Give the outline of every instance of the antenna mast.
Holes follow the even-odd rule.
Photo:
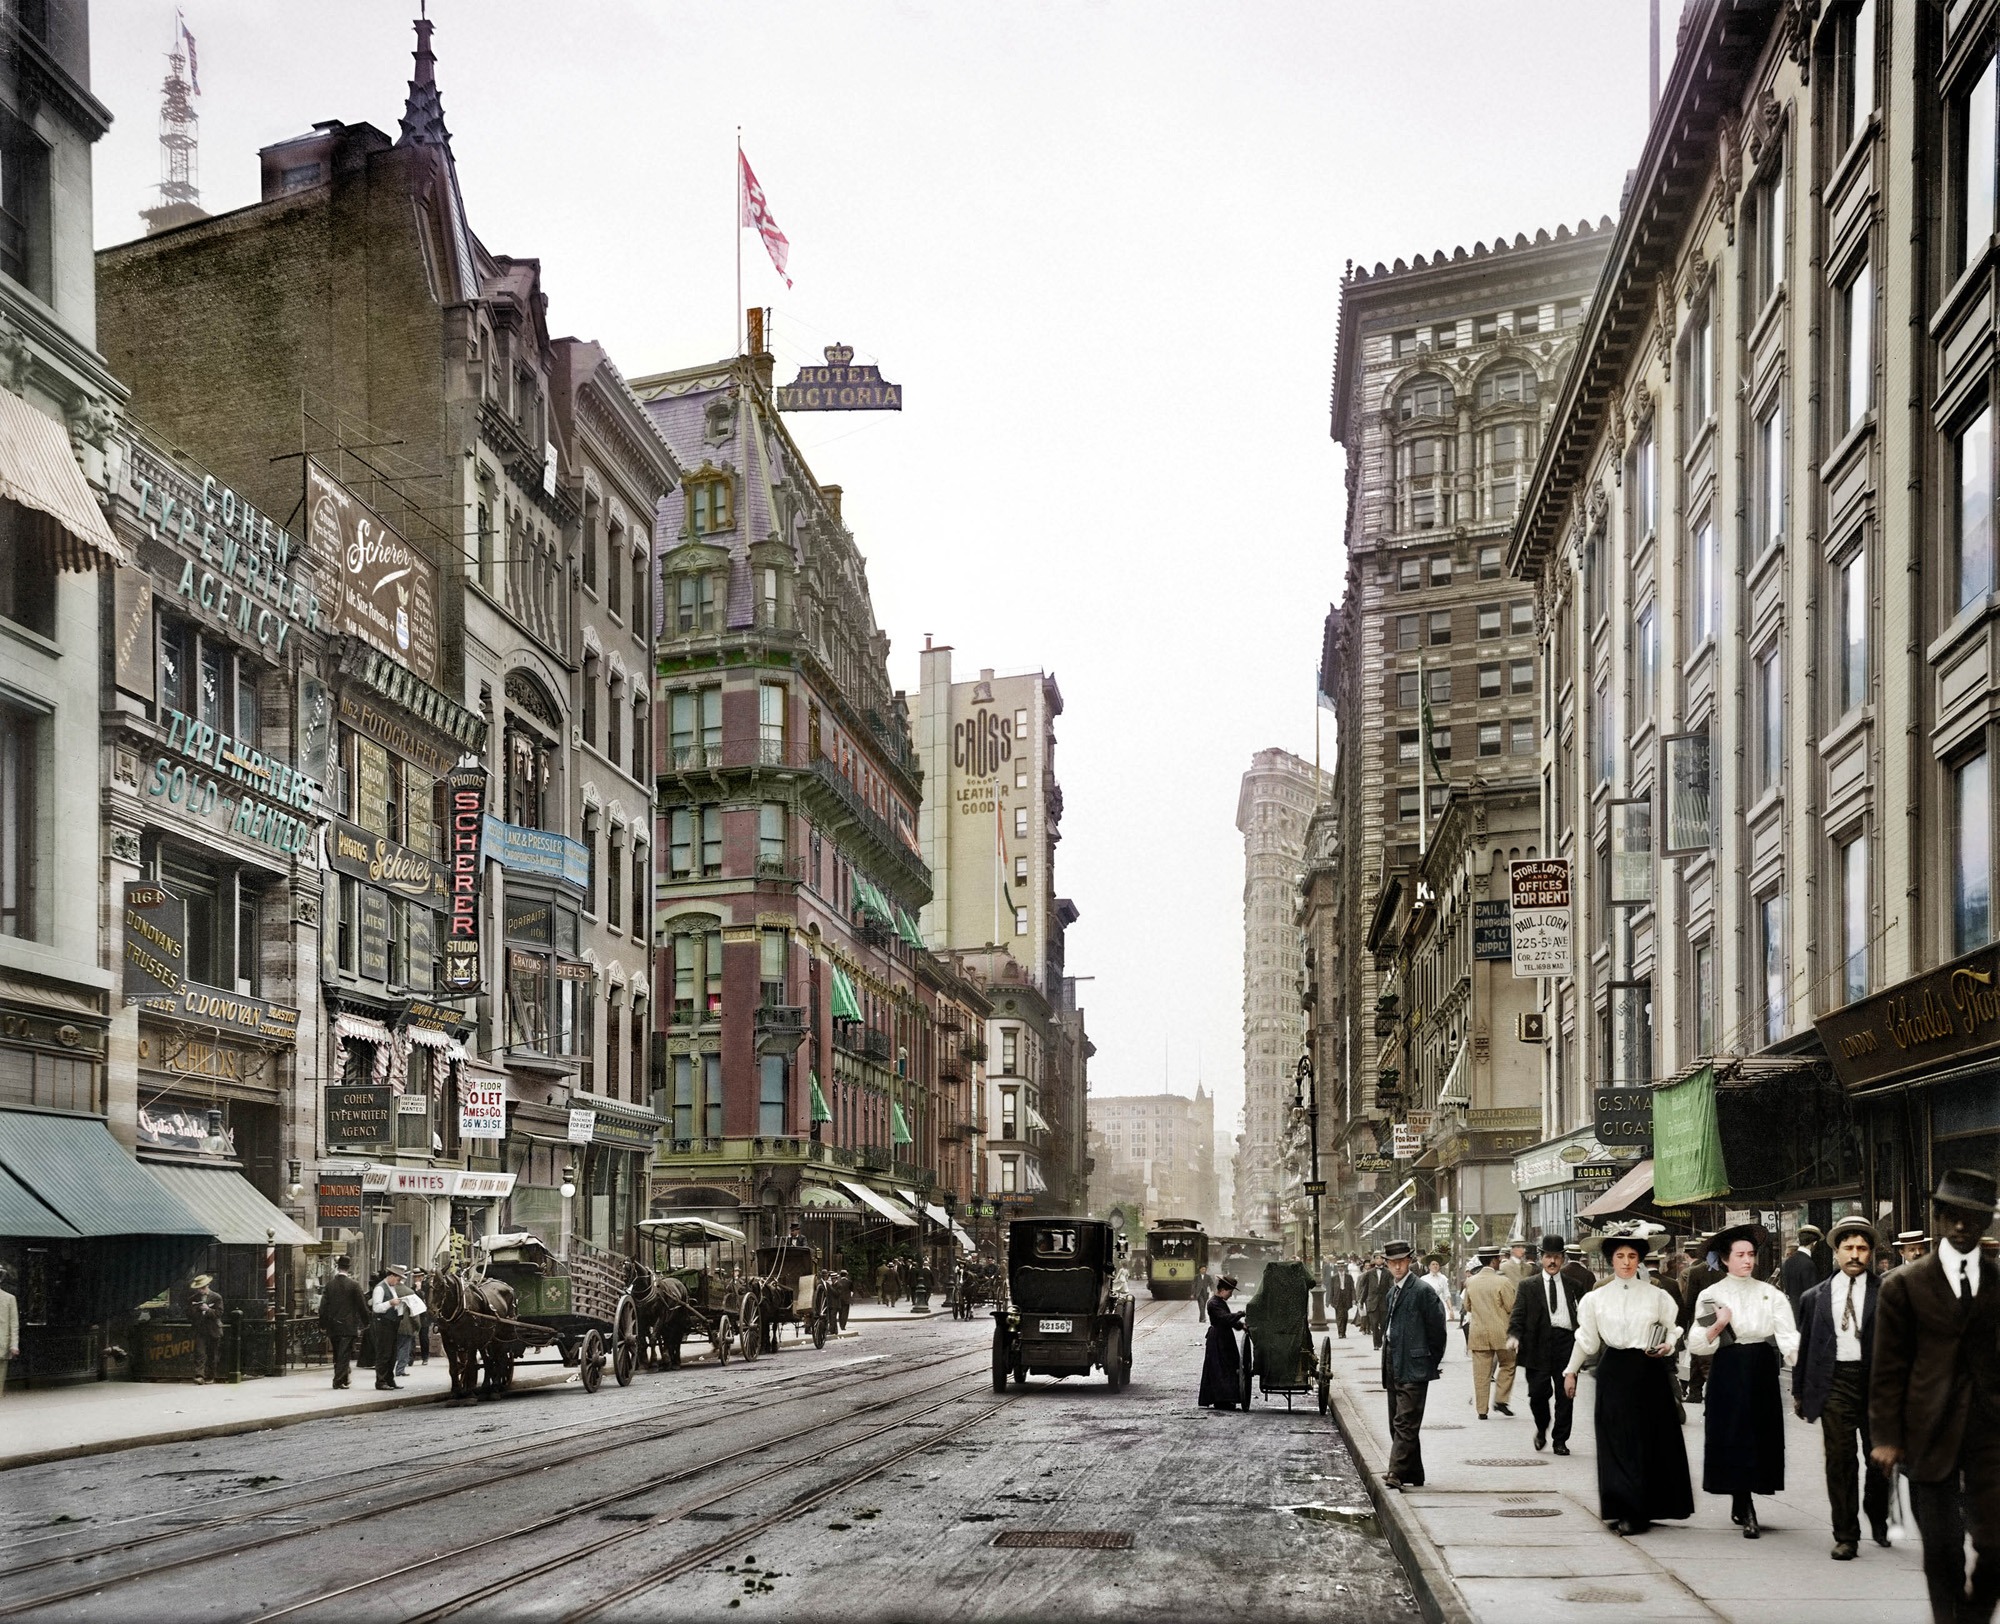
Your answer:
[[[150,234],[207,217],[200,203],[198,172],[198,115],[193,106],[193,97],[200,93],[190,75],[191,38],[177,12],[173,46],[168,55],[169,72],[163,83],[159,130],[161,153],[160,203],[140,212]]]

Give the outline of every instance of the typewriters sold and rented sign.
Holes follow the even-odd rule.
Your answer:
[[[443,946],[443,990],[452,994],[477,993],[482,987],[479,923],[479,884],[488,774],[475,758],[468,757],[446,777],[446,816],[445,831],[447,902]]]
[[[438,573],[435,565],[310,459],[306,459],[307,532],[318,555],[337,564],[339,591],[335,623],[339,632],[355,636],[411,669],[428,684],[438,681]]]
[[[123,990],[126,999],[178,998],[183,984],[186,943],[186,903],[159,885],[128,882],[125,887]]]
[[[853,347],[837,344],[824,348],[825,366],[802,365],[793,384],[775,389],[776,405],[780,411],[901,410],[902,387],[884,380],[877,366],[852,364]]]
[[[1513,930],[1513,972],[1516,978],[1573,975],[1573,928],[1572,863],[1566,859],[1519,860],[1510,864],[1511,913]]]

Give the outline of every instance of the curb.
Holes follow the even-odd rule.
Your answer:
[[[1365,1437],[1358,1423],[1351,1424],[1343,1409],[1348,1397],[1337,1383],[1332,1392],[1331,1417],[1368,1489],[1386,1538],[1412,1580],[1413,1590],[1429,1624],[1477,1624],[1477,1616],[1466,1601],[1444,1561],[1399,1492],[1387,1489],[1357,1437]]]
[[[0,1474],[22,1468],[166,1444],[259,1433],[314,1421],[372,1414],[398,1408],[449,1403],[450,1392],[412,1391],[406,1395],[363,1398],[335,1407],[315,1409],[294,1414],[259,1416],[132,1436],[104,1439],[61,1447],[0,1456]],[[540,1390],[566,1385],[575,1371],[568,1366],[515,1377],[514,1390]],[[682,1365],[714,1362],[711,1352],[685,1354]],[[858,1330],[835,1333],[841,1340],[860,1336]]]

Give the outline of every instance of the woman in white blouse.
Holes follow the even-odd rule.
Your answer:
[[[1574,1347],[1565,1372],[1565,1394],[1574,1399],[1580,1370],[1595,1355],[1595,1413],[1600,1514],[1621,1536],[1643,1533],[1653,1521],[1687,1518],[1693,1514],[1693,1499],[1676,1391],[1673,1358],[1680,1335],[1677,1304],[1671,1295],[1640,1277],[1640,1266],[1650,1245],[1643,1236],[1607,1236],[1602,1246],[1614,1274],[1581,1297]]]
[[[1753,1495],[1780,1493],[1784,1486],[1784,1419],[1779,1370],[1795,1363],[1800,1340],[1789,1299],[1779,1288],[1753,1277],[1763,1232],[1746,1224],[1716,1237],[1715,1247],[1728,1273],[1698,1295],[1687,1347],[1691,1357],[1714,1356],[1704,1403],[1704,1492],[1732,1496],[1732,1518],[1747,1539],[1760,1537]]]

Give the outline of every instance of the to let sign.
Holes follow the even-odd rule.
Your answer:
[[[1516,977],[1566,977],[1573,974],[1573,947],[1572,864],[1566,859],[1514,861],[1510,866],[1510,886],[1513,935],[1513,972]]]
[[[1604,1146],[1650,1146],[1653,1132],[1653,1091],[1649,1088],[1601,1088],[1594,1091],[1594,1130],[1597,1140]]]
[[[483,1085],[467,1079],[460,1089],[459,1131],[461,1138],[505,1138],[506,1128],[504,1084]]]

